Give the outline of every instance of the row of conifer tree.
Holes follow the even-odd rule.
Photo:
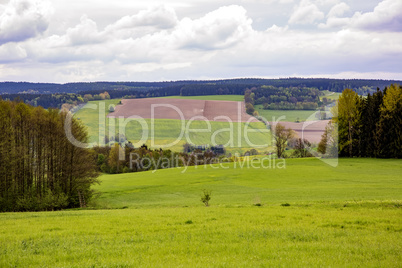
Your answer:
[[[395,83],[382,91],[378,90],[375,94],[370,94],[366,97],[359,96],[353,90],[345,89],[339,98],[337,115],[334,122],[338,123],[339,147],[339,156],[358,157],[400,158],[402,158],[402,87]]]

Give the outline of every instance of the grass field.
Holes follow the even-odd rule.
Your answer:
[[[227,152],[234,152],[243,153],[251,148],[256,147],[259,151],[264,151],[268,149],[266,145],[271,146],[271,136],[263,123],[255,122],[248,125],[247,129],[250,130],[247,135],[243,135],[247,123],[235,123],[209,121],[211,129],[206,132],[194,132],[193,129],[208,129],[207,123],[203,121],[194,121],[189,125],[189,121],[181,122],[180,120],[162,119],[156,119],[152,125],[150,119],[144,119],[145,127],[136,121],[131,121],[126,126],[125,135],[137,148],[144,143],[154,148],[158,148],[162,145],[173,144],[168,148],[174,151],[183,151],[183,146],[186,142],[199,145],[206,144],[211,144],[213,140],[217,144],[229,144],[226,146]],[[99,108],[103,101],[95,101],[89,102],[87,106],[75,113],[74,117],[80,119],[88,129],[89,137],[90,142],[99,142],[99,132],[104,133],[110,137],[109,128],[111,119],[105,117],[109,110],[109,105],[115,105],[121,100],[116,99],[104,101],[105,110]],[[119,124],[118,119],[114,120],[115,128],[115,132],[119,133]],[[92,104],[96,109],[90,109]],[[182,133],[182,123],[185,127]],[[233,132],[228,130],[233,128]],[[144,141],[142,139],[144,133]],[[154,139],[154,143],[150,142]]]
[[[331,167],[316,159],[291,159],[286,162],[286,169],[272,168],[235,168],[233,163],[226,169],[193,167],[182,173],[183,169],[160,170],[153,172],[101,176],[103,183],[96,188],[104,193],[97,206],[114,208],[123,207],[128,209],[88,210],[79,210],[33,213],[0,213],[0,267],[211,267],[384,267],[400,267],[402,263],[402,180],[400,176],[402,169],[401,160],[341,159],[338,168]],[[212,190],[211,207],[205,207],[199,200],[203,188]],[[259,202],[263,206],[253,206]]]
[[[331,92],[327,90],[323,91],[325,95],[320,97],[321,101],[324,97],[330,100],[338,100],[339,98],[339,96],[343,93],[335,92]]]
[[[297,120],[301,121],[305,121],[309,119],[309,117],[313,115],[316,112],[313,110],[265,110],[263,109],[263,105],[255,105],[255,110],[258,111],[259,115],[263,117],[268,121],[275,121],[279,119],[280,117],[284,116],[284,118],[281,118],[281,121],[285,121],[294,122]],[[311,119],[316,121],[315,117]]]
[[[213,168],[209,166],[202,166],[172,169],[141,173],[112,175],[101,176],[102,184],[95,188],[104,193],[99,202],[102,207],[119,208],[123,207],[182,206],[195,206],[200,203],[199,198],[203,188],[211,189],[214,194],[213,203],[220,206],[248,206],[253,204],[254,198],[265,204],[300,203],[307,204],[311,202],[367,201],[397,199],[402,199],[402,180],[400,176],[402,172],[402,160],[352,159],[340,159],[339,167],[331,167],[314,158],[281,160],[264,157],[251,157],[249,162],[233,163],[225,163],[221,168]],[[251,162],[253,158],[263,160],[262,165],[257,161],[257,166],[266,168],[252,168]],[[287,165],[282,169],[283,163]]]

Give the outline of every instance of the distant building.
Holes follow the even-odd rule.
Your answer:
[[[225,154],[225,149],[223,145],[210,146],[208,145],[194,145],[186,143],[186,144],[183,145],[184,151],[185,153],[189,153],[197,151],[206,152],[211,151],[209,152],[213,152],[216,156],[217,155]]]

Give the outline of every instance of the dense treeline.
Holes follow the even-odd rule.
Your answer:
[[[175,81],[153,82],[99,82],[77,83],[68,83],[64,84],[46,83],[10,82],[4,82],[0,83],[0,94],[34,93],[41,94],[66,93],[78,93],[84,91],[98,91],[131,90],[148,92],[154,89],[169,88],[179,88],[188,85],[215,85],[217,89],[225,89],[225,86],[230,87],[237,85],[241,85],[243,89],[247,88],[262,86],[264,85],[278,87],[313,87],[322,90],[328,90],[336,92],[341,92],[347,88],[353,89],[360,94],[369,93],[370,89],[383,88],[391,84],[398,83],[402,81],[388,80],[372,80],[350,79],[336,79],[314,78],[290,78],[270,79],[245,78],[241,79],[211,80],[206,81],[200,80]],[[159,94],[163,94],[164,91],[160,91]],[[236,94],[244,94],[244,92]]]
[[[68,139],[65,133],[66,113],[52,109],[46,110],[40,107],[35,108],[21,102],[0,101],[0,211],[28,211],[49,210],[83,206],[92,196],[90,186],[97,181],[97,173],[95,167],[94,155],[87,149],[74,146]],[[87,134],[84,127],[73,118],[69,129],[76,140],[82,142],[86,142]]]
[[[96,153],[97,163],[97,167],[100,172],[113,174],[118,173],[136,172],[170,168],[188,166],[201,165],[214,163],[224,158],[224,156],[213,152],[212,150],[196,150],[190,153],[184,152],[173,152],[170,150],[157,149],[153,150],[144,145],[139,148],[134,148],[131,146],[122,146],[122,144],[116,142],[113,146],[95,147],[93,149]]]
[[[320,96],[322,94],[317,88],[297,87],[289,87],[289,88],[269,86],[261,86],[259,87],[254,87],[245,91],[244,97],[246,108],[246,112],[251,115],[258,116],[258,112],[255,110],[254,105],[263,105],[263,109],[278,110],[316,110],[321,105]]]
[[[374,91],[378,87],[382,88],[394,82],[383,80],[351,80],[329,79],[315,79],[287,78],[285,79],[240,79],[197,81],[140,82],[101,82],[56,84],[15,82],[6,82],[0,83],[0,93],[4,99],[14,100],[18,99],[35,106],[41,106],[45,108],[60,108],[65,103],[79,103],[85,100],[84,95],[98,96],[104,92],[108,92],[111,98],[143,98],[169,96],[220,95],[230,94],[237,95],[244,95],[247,89],[256,89],[257,95],[264,95],[268,94],[269,96],[257,96],[256,100],[258,102],[261,97],[268,98],[260,103],[267,109],[315,109],[316,100],[300,100],[295,103],[295,99],[301,98],[301,96],[312,97],[304,94],[303,90],[296,92],[301,89],[309,89],[313,88],[317,91],[327,90],[339,92],[346,88],[351,88],[360,95],[366,95]],[[276,91],[281,88],[286,89],[291,91],[291,97],[281,94],[269,94],[270,89]],[[259,91],[268,92],[263,93]]]
[[[313,110],[317,109],[320,102],[320,98],[319,96],[323,94],[316,88],[298,87],[290,87],[286,88],[282,87],[264,86],[252,89],[253,97],[254,101],[254,105],[263,104],[263,109],[284,110]]]
[[[348,89],[344,90],[338,101],[338,115],[334,118],[336,123],[338,123],[339,143],[339,155],[342,156],[396,158],[402,158],[402,87],[396,84],[390,86],[382,91],[378,90],[375,94],[370,94],[366,97],[360,97],[352,90]]]
[[[15,101],[22,101],[25,103],[36,107],[39,106],[46,108],[54,108],[61,109],[64,104],[69,104],[72,106],[76,106],[87,102],[93,100],[103,100],[111,98],[108,92],[104,91],[94,95],[88,94],[83,95],[72,93],[68,93],[44,94],[9,94],[1,96],[0,95],[0,99]]]

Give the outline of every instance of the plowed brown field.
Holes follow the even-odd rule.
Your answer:
[[[286,122],[280,121],[279,123],[283,125],[287,128],[293,129],[296,133],[296,135],[300,138],[306,139],[313,143],[317,143],[320,142],[322,134],[324,133],[326,125],[329,123],[329,120],[320,120],[318,121],[307,121],[302,123]],[[270,122],[270,123],[274,129],[276,123],[274,122]]]
[[[228,101],[191,100],[175,99],[149,98],[145,98],[143,99],[122,99],[122,105],[115,106],[115,111],[109,114],[108,117],[122,117],[127,118],[137,116],[144,118],[165,119],[188,120],[228,121],[233,122],[259,122],[259,121],[245,112],[244,102]]]

